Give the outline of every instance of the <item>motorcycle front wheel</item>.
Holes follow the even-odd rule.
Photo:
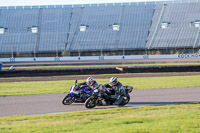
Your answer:
[[[64,105],[68,105],[72,104],[75,100],[75,98],[68,95],[66,96],[65,97],[62,102]]]
[[[88,108],[94,108],[97,104],[96,100],[98,100],[91,97],[89,98],[85,101],[85,107]]]

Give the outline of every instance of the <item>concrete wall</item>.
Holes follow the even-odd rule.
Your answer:
[[[177,54],[175,55],[138,55],[120,56],[90,56],[72,57],[47,57],[27,58],[0,58],[0,62],[37,62],[54,61],[71,61],[88,60],[118,60],[135,59],[165,59],[186,58],[200,58],[200,54]]]

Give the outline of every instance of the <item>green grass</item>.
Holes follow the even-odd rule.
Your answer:
[[[42,94],[57,93],[61,93],[68,92],[70,87],[70,86],[74,85],[74,80],[61,80],[59,81],[45,81],[25,82],[6,82],[0,83],[0,96],[22,95]],[[151,77],[131,78],[119,78],[119,81],[123,83],[123,85],[129,85],[134,87],[134,89],[152,89],[167,88],[188,87],[196,87],[200,86],[200,81],[199,83],[200,76],[174,76],[170,77]],[[109,82],[109,79],[96,79],[99,84],[104,84]],[[84,81],[86,80],[79,80],[79,83]]]
[[[54,66],[14,66],[15,69],[41,69],[56,68],[75,68],[90,67],[97,67],[101,66],[106,67],[114,67],[118,66],[119,67],[134,66],[156,66],[165,65],[163,66],[170,65],[200,65],[200,63],[160,63],[156,64],[127,64],[111,65],[70,65]],[[10,68],[8,67],[4,67],[3,65],[2,70],[7,70]]]
[[[27,116],[25,115],[18,116],[0,117],[0,133],[30,133],[34,132],[41,133],[61,133],[59,132],[68,133],[72,132],[77,133],[139,133],[173,133],[177,132],[184,133],[200,133],[200,103],[195,104],[172,105],[162,106],[154,106],[125,108],[103,109],[99,110],[83,111],[63,113],[56,114],[36,115]]]

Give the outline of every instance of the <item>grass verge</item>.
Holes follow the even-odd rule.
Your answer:
[[[56,114],[37,115],[27,116],[24,115],[18,116],[0,117],[0,132],[3,133],[11,132],[14,133],[25,133],[29,132],[48,133],[68,132],[81,133],[111,133],[109,132],[118,133],[138,133],[142,132],[149,133],[147,132],[160,133],[176,132],[187,133],[191,132],[198,133],[200,130],[200,103],[194,104],[173,105],[161,106],[151,106],[143,107],[121,108],[107,109],[84,111],[72,112]]]
[[[45,81],[25,82],[8,82],[0,83],[0,96],[6,96],[23,95],[44,94],[57,93],[61,93],[68,92],[70,87],[70,86],[74,85],[74,80],[62,80],[58,81]],[[196,87],[200,86],[200,84],[199,80],[200,76],[196,76],[182,76],[162,77],[154,77],[128,78],[119,78],[119,81],[123,83],[123,85],[129,85],[134,87],[134,89],[151,89],[168,88],[189,87]],[[99,84],[104,84],[109,82],[109,79],[96,79]],[[86,80],[80,80],[78,82],[83,82]]]

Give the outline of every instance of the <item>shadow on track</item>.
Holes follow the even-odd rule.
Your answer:
[[[184,104],[195,103],[193,102],[189,101],[191,102],[187,101],[185,102],[130,102],[126,105],[130,105],[134,106],[135,104],[135,106],[142,105],[140,106],[144,105],[146,106],[157,105],[166,105],[179,104]]]

